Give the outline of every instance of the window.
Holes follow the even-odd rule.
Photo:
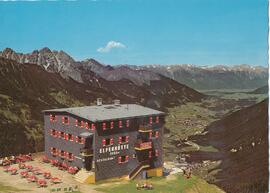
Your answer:
[[[54,129],[51,129],[50,131],[50,135],[54,137],[57,137],[58,136],[58,132]]]
[[[56,122],[57,120],[57,119],[56,115],[52,115],[51,113],[50,118],[50,122]]]
[[[118,141],[119,144],[126,143],[128,143],[129,139],[129,136],[119,136]]]
[[[113,145],[114,143],[114,141],[112,137],[110,140],[110,145]]]
[[[102,129],[105,130],[106,130],[106,122],[103,122],[102,125]]]
[[[129,156],[127,155],[125,156],[120,156],[119,155],[118,160],[119,165],[120,163],[124,163],[128,162],[129,158]]]
[[[110,123],[110,129],[113,129],[114,127],[114,122],[112,120]]]
[[[68,138],[67,140],[73,141],[74,139],[72,134],[67,134]]]
[[[50,150],[51,150],[51,154],[54,156],[58,155],[57,154],[57,149],[53,147],[51,147]]]
[[[130,121],[128,120],[126,120],[126,127],[128,128],[130,125]]]
[[[114,143],[114,142],[113,138],[105,138],[107,139],[102,139],[102,143],[103,147],[113,145]]]
[[[152,158],[152,151],[149,151],[148,153],[148,157],[151,158]]]
[[[84,138],[83,138],[79,136],[76,137],[76,142],[80,144],[84,144],[85,141]]]
[[[149,124],[152,124],[153,123],[152,118],[153,117],[149,117]]]
[[[64,158],[66,156],[66,152],[62,150],[60,152],[60,157]]]
[[[78,126],[82,128],[84,127],[84,122],[82,121],[78,121]]]
[[[67,116],[63,116],[62,119],[62,123],[68,125],[69,125],[69,118]]]
[[[153,138],[152,137],[152,132],[149,132],[149,139]]]
[[[119,120],[119,128],[120,128],[124,127],[122,125],[122,120]]]
[[[155,155],[157,158],[159,154],[158,150],[155,150]]]
[[[71,161],[74,160],[74,155],[72,153],[68,153],[67,151],[67,159]]]
[[[159,123],[159,116],[156,116],[156,123]]]
[[[94,130],[95,128],[95,124],[93,122],[91,125],[91,129]]]
[[[64,132],[60,132],[59,138],[65,139],[65,133]]]

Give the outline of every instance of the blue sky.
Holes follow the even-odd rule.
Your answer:
[[[267,41],[268,25],[267,0],[136,0],[126,0],[66,1],[4,2],[0,0],[0,50],[8,47],[20,52],[30,52],[35,49],[39,49],[46,46],[52,49],[65,51],[77,60],[88,58],[94,58],[103,63],[110,64],[189,64],[206,65],[225,64],[232,65],[236,64],[267,65],[268,61],[268,45]]]

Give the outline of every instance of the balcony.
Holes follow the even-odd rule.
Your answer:
[[[151,132],[152,130],[152,125],[140,125],[139,128],[139,132]]]
[[[143,150],[152,149],[152,142],[151,141],[149,142],[139,142],[135,143],[135,150]]]
[[[80,155],[85,156],[83,157],[88,157],[93,156],[93,150],[91,149],[81,149],[80,151]]]

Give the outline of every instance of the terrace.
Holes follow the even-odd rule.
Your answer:
[[[135,143],[135,150],[143,150],[152,149],[152,142],[151,141],[145,142],[143,142],[139,140]]]

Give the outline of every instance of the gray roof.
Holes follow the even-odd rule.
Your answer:
[[[55,109],[45,110],[42,112],[66,112],[83,118],[89,120],[93,122],[105,120],[111,120],[116,119],[133,117],[146,116],[164,114],[164,112],[163,112],[149,108],[140,105],[134,104],[122,104],[118,105],[110,104],[111,105],[91,106],[77,107],[71,108],[67,108]]]

